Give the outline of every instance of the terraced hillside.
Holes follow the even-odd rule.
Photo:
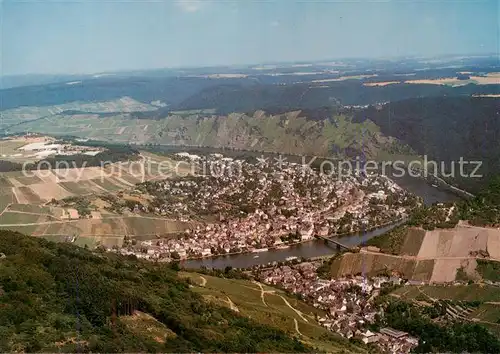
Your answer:
[[[14,126],[43,118],[50,121],[51,117],[55,117],[60,114],[67,112],[95,114],[107,114],[115,112],[138,112],[155,111],[157,107],[149,104],[145,104],[126,96],[118,99],[107,101],[77,101],[47,106],[26,106],[8,109],[2,111],[2,119],[0,122],[0,130],[6,129],[10,131]]]
[[[491,262],[495,264],[500,261],[500,229],[475,227],[463,224],[451,229],[437,229],[433,231],[426,231],[416,228],[404,229],[400,236],[392,241],[396,244],[397,254],[383,253],[373,248],[362,248],[359,253],[347,253],[337,258],[332,262],[331,269],[332,275],[337,277],[353,274],[366,274],[373,275],[383,273],[397,273],[406,278],[416,280],[435,283],[453,282],[462,271],[471,279],[480,279],[485,277],[480,274],[478,267],[485,257]],[[375,239],[371,243],[380,246],[382,243],[382,251],[389,251],[383,245],[387,242],[379,242]],[[383,235],[379,237],[387,239],[388,235]]]
[[[389,294],[394,298],[411,302],[422,307],[430,306],[439,303],[443,304],[444,310],[444,315],[451,320],[463,320],[482,324],[487,327],[495,334],[500,335],[500,293],[498,287],[486,285],[425,285],[423,286],[408,286],[397,289]]]

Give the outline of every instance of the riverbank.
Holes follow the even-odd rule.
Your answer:
[[[183,262],[190,261],[201,260],[213,258],[229,256],[243,254],[254,254],[254,257],[257,258],[264,252],[275,251],[287,250],[291,247],[311,242],[318,241],[319,239],[315,237],[310,239],[297,241],[298,242],[288,243],[284,244],[260,249],[256,249],[244,251],[230,252],[222,254],[210,255],[204,256],[190,257],[180,260],[181,264]],[[359,235],[363,233],[370,232],[379,229],[385,228],[393,225],[398,226],[407,221],[407,218],[402,218],[397,220],[388,222],[383,224],[379,225],[372,226],[365,229],[352,232],[343,233],[339,234],[333,234],[326,237],[328,238],[342,238],[355,235]]]
[[[337,248],[322,240],[314,239],[304,242],[300,242],[293,245],[286,249],[274,249],[264,252],[258,253],[259,258],[253,258],[257,253],[239,253],[231,255],[225,255],[213,257],[180,261],[181,266],[188,269],[198,269],[204,267],[218,269],[223,269],[229,266],[233,268],[248,268],[253,266],[285,261],[289,258],[293,257],[309,259],[314,257],[325,256],[333,256],[338,252]],[[342,243],[349,247],[357,246],[362,244],[373,238],[389,231],[393,228],[401,225],[401,222],[359,234],[355,234],[338,238]]]
[[[440,177],[432,176],[438,183],[438,187],[441,188],[451,191],[451,192],[456,194],[461,197],[466,199],[475,197],[473,194],[452,185],[451,185],[441,178]]]
[[[303,240],[299,241],[285,244],[283,248],[283,245],[267,247],[267,248],[249,250],[245,251],[230,252],[222,254],[209,255],[205,256],[190,257],[180,260],[180,262],[196,260],[200,260],[213,258],[229,256],[243,254],[254,254],[256,256],[264,252],[279,250],[285,250],[291,247],[310,242],[315,241],[314,237],[313,239]]]
[[[425,181],[433,187],[448,191],[460,197],[465,199],[474,198],[475,196],[471,193],[467,191],[454,186],[450,184],[440,177],[427,170],[423,169],[414,168],[412,172],[418,173],[419,178]]]

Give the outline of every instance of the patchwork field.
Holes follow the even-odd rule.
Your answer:
[[[79,218],[77,210],[70,208],[23,204],[9,204],[0,215],[0,229],[7,229],[35,236],[39,236],[53,240],[62,241],[70,239],[77,244],[90,246],[103,245],[108,247],[122,245],[124,236],[136,237],[140,239],[151,239],[157,236],[166,237],[178,235],[193,225],[176,220],[138,215],[132,215],[126,216],[109,213],[94,212],[94,218]]]
[[[35,161],[35,156],[29,156],[34,154],[22,151],[18,149],[27,144],[26,140],[19,138],[20,139],[4,140],[0,140],[0,156],[2,160],[13,161],[17,162],[20,161],[24,162],[25,161]]]
[[[360,274],[372,276],[389,272],[396,272],[404,277],[411,278],[418,263],[414,260],[391,255],[382,254],[360,253],[346,253],[340,258],[335,260],[332,265],[332,274],[336,277],[341,277],[349,275],[360,275]],[[428,274],[421,274],[421,278],[428,278],[422,280],[429,280],[432,273]]]
[[[124,97],[115,100],[96,102],[82,102],[76,101],[59,105],[45,106],[28,106],[5,110],[2,111],[2,119],[0,122],[0,129],[12,129],[14,125],[42,118],[50,119],[56,117],[66,111],[77,111],[83,113],[104,113],[121,112],[125,113],[130,112],[139,112],[152,111],[158,108],[152,105],[139,102],[129,97]]]
[[[186,167],[173,169],[175,162],[164,156],[160,156],[145,152],[139,161],[118,163],[103,167],[93,167],[28,171],[24,173],[20,171],[2,173],[0,177],[0,229],[8,229],[35,236],[39,236],[58,241],[71,241],[77,244],[90,246],[103,245],[107,247],[121,246],[125,235],[142,239],[150,239],[158,236],[167,237],[180,234],[191,225],[183,222],[145,215],[120,215],[106,209],[110,205],[97,197],[88,216],[81,218],[77,209],[73,206],[63,206],[52,203],[53,199],[60,200],[67,198],[83,197],[88,198],[95,196],[128,192],[137,183],[153,179],[162,179],[172,176],[185,174],[190,172]]]
[[[377,240],[371,240],[371,243],[383,249],[397,251],[392,254],[383,253],[366,248],[362,249],[359,253],[347,253],[333,261],[331,271],[333,276],[343,276],[351,274],[363,274],[372,275],[384,273],[396,273],[406,278],[421,281],[435,283],[443,283],[455,281],[460,270],[469,279],[491,279],[481,273],[478,263],[484,264],[480,259],[486,256],[493,265],[500,264],[500,229],[473,227],[462,224],[452,229],[437,229],[433,231],[426,231],[416,228],[403,229],[403,233],[394,231],[382,236]],[[498,269],[490,265],[487,269]]]
[[[165,178],[190,172],[187,167],[175,168],[175,162],[165,157],[158,156],[145,152],[140,161],[117,163],[104,167],[91,167],[26,171],[4,172],[0,178],[0,205],[7,203],[16,202],[20,204],[39,204],[49,201],[53,198],[60,199],[77,195],[85,195],[94,193],[113,192],[129,189],[135,184],[148,180]]]
[[[193,286],[193,290],[201,294],[206,300],[227,307],[244,316],[249,317],[258,322],[270,325],[279,328],[302,341],[319,349],[331,353],[364,353],[365,349],[349,342],[320,326],[314,318],[323,314],[321,311],[302,302],[277,289],[258,283],[245,280],[227,279],[194,273],[180,273],[181,276],[191,279]]]
[[[378,75],[376,74],[372,74],[374,75],[358,75],[348,76],[344,76],[337,78],[327,79],[313,80],[310,82],[316,83],[335,82],[339,81],[352,80],[358,80],[375,77]]]
[[[475,94],[477,95],[473,95],[473,97],[485,97],[496,98],[500,98],[500,94]]]

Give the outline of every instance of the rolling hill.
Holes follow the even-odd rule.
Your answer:
[[[65,243],[55,243],[22,235],[14,232],[0,231],[0,334],[0,352],[76,352],[144,352],[148,351],[173,352],[312,352],[313,348],[272,325],[259,323],[225,307],[205,301],[201,295],[191,290],[187,282],[179,278],[176,272],[166,265],[155,264],[109,254],[99,254]]]
[[[374,79],[366,80],[351,79],[342,81],[297,83],[293,85],[253,85],[223,84],[205,89],[198,92],[173,106],[177,110],[185,110],[215,108],[219,114],[227,114],[233,112],[247,112],[261,109],[266,110],[273,107],[281,107],[285,110],[293,110],[299,108],[316,108],[324,106],[351,105],[366,105],[387,102],[393,102],[418,97],[469,96],[474,94],[499,93],[500,85],[496,84],[479,86],[474,84],[458,87],[429,84],[414,84],[400,83],[384,86],[364,86],[363,81],[370,82]]]

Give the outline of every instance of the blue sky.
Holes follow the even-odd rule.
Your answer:
[[[2,74],[49,73],[91,73],[116,70],[159,68],[166,67],[250,64],[278,61],[300,61],[358,57],[431,56],[445,54],[499,53],[499,1],[389,1],[376,2],[347,0],[341,1],[248,1],[244,0],[156,1],[105,0],[85,1],[12,1],[4,0],[1,5]]]

